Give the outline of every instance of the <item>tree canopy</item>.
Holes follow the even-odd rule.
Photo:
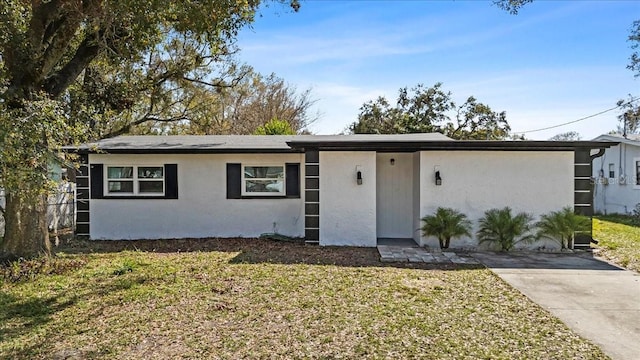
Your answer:
[[[629,60],[630,60],[629,65],[628,63],[627,68],[634,72],[634,76],[639,78],[640,74],[640,19],[633,22],[628,40],[631,44],[632,53]]]
[[[199,106],[196,96],[206,88],[225,89],[239,81],[233,64],[223,61],[236,52],[234,40],[240,29],[253,21],[261,1],[251,0],[169,2],[165,1],[63,0],[38,1],[5,0],[0,3],[0,185],[6,192],[6,206],[2,211],[5,217],[5,235],[0,247],[0,256],[10,257],[35,255],[49,252],[44,208],[47,188],[47,162],[56,155],[61,146],[86,139],[117,135],[146,122],[166,122],[182,120],[186,114]],[[280,0],[276,3],[287,3],[296,11],[299,6],[297,0]]]
[[[555,135],[548,139],[548,140],[553,141],[576,141],[581,140],[581,137],[579,133],[575,131],[567,131],[569,132],[560,133]]]
[[[640,133],[640,105],[636,104],[634,99],[630,94],[627,100],[623,99],[620,100],[615,104],[620,108],[621,112],[618,116],[619,125],[616,130],[616,132],[624,135],[629,134],[636,134]]]
[[[616,132],[623,134],[636,134],[640,133],[640,105],[634,97],[630,93],[627,100],[621,99],[615,104],[620,107],[621,113],[618,115],[619,125]],[[634,73],[634,77],[640,77],[640,19],[633,22],[628,39],[632,50],[627,67],[630,70]]]
[[[534,1],[532,0],[494,0],[493,3],[502,9],[509,12],[510,13],[515,15],[518,14],[519,10],[525,5]]]
[[[277,118],[273,118],[265,124],[258,127],[255,132],[256,135],[294,135],[295,133],[288,122]]]
[[[311,89],[300,92],[294,87],[288,84],[282,79],[273,74],[266,76],[257,73],[247,65],[239,67],[242,77],[237,76],[240,80],[232,86],[210,91],[203,89],[199,97],[199,107],[190,113],[187,120],[183,121],[164,123],[153,122],[142,128],[136,129],[137,133],[159,132],[173,134],[194,134],[198,135],[221,134],[254,134],[256,130],[275,118],[286,123],[293,133],[300,133],[305,132],[307,127],[317,119],[318,115],[311,112],[311,108],[317,101],[311,97]]]
[[[506,112],[495,112],[487,105],[479,102],[472,96],[468,97],[466,101],[459,105],[454,101],[451,92],[443,90],[441,83],[437,83],[430,88],[420,84],[410,89],[406,87],[400,89],[396,104],[392,105],[384,96],[363,104],[358,115],[358,120],[349,126],[349,132],[356,133],[383,134],[440,132],[454,139],[494,140],[508,138],[510,127],[506,118]]]

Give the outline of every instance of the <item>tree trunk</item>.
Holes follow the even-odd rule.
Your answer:
[[[8,259],[27,258],[31,258],[42,255],[50,255],[51,248],[46,218],[47,202],[47,195],[40,195],[36,197],[31,201],[18,195],[6,193],[5,220],[5,233],[4,238],[0,244],[0,258]]]

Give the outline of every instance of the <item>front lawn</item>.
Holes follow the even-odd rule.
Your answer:
[[[376,249],[328,248],[253,240],[209,240],[206,246],[194,246],[207,251],[169,252],[162,243],[134,243],[148,250],[155,245],[156,251],[131,251],[65,255],[63,261],[86,260],[86,264],[62,274],[40,275],[29,281],[0,282],[0,358],[24,359],[43,358],[79,358],[159,359],[176,358],[375,358],[476,359],[602,359],[607,358],[596,346],[579,337],[558,320],[485,269],[461,268],[434,268],[378,263]],[[193,243],[180,249],[193,250]]]
[[[637,224],[637,220],[629,216],[617,215],[595,216],[593,222],[593,237],[600,243],[595,247],[597,253],[605,258],[626,268],[640,272],[640,228]]]

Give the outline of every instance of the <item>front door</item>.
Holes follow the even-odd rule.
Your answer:
[[[413,238],[413,155],[410,153],[378,153],[376,166],[377,202],[377,238]]]

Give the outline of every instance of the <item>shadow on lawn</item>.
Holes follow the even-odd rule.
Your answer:
[[[107,280],[87,291],[77,292],[61,289],[47,297],[41,297],[37,295],[18,297],[0,290],[0,342],[6,342],[23,336],[34,337],[29,333],[34,334],[38,333],[38,328],[45,327],[57,313],[61,312],[81,302],[121,291],[126,291],[136,284],[137,278],[127,278],[113,275],[106,278]],[[47,357],[63,359],[75,359],[94,358],[99,355],[104,355],[97,348],[81,349],[65,349],[52,353],[56,340],[48,336],[39,336],[34,339],[28,340],[29,346],[21,345],[17,347],[6,349],[0,354],[0,358],[21,359],[33,358],[37,354],[48,354]],[[105,308],[114,304],[108,303],[102,303],[83,316],[76,314],[72,315],[76,324],[89,322],[91,317],[101,314]]]
[[[378,252],[376,248],[343,247],[323,247],[312,245],[306,245],[301,242],[287,242],[262,239],[230,238],[211,238],[209,239],[190,239],[115,241],[109,240],[93,241],[71,241],[55,250],[67,253],[106,253],[124,251],[144,251],[162,253],[195,252],[230,252],[239,253],[229,262],[233,264],[250,263],[304,264],[317,265],[332,265],[350,267],[390,267],[453,270],[475,268],[484,268],[484,266],[445,264],[434,264],[399,262],[395,263],[384,263],[380,261]]]
[[[74,305],[78,299],[74,297],[64,299],[63,295],[56,295],[43,298],[38,297],[18,298],[10,294],[0,291],[0,325],[0,342],[8,341],[27,334],[43,326],[50,321],[52,316],[56,313]],[[23,346],[9,350],[5,355],[9,358],[29,358],[44,347],[50,346],[50,340],[42,336],[40,341],[30,342],[30,346]]]
[[[50,320],[51,315],[66,308],[75,304],[75,299],[73,298],[61,301],[58,296],[54,296],[43,298],[35,297],[31,297],[27,299],[18,298],[4,292],[0,292],[0,323],[4,324],[0,329],[0,341],[19,336],[26,332],[29,329],[43,325]],[[5,325],[11,323],[19,323],[19,326],[11,327]]]

